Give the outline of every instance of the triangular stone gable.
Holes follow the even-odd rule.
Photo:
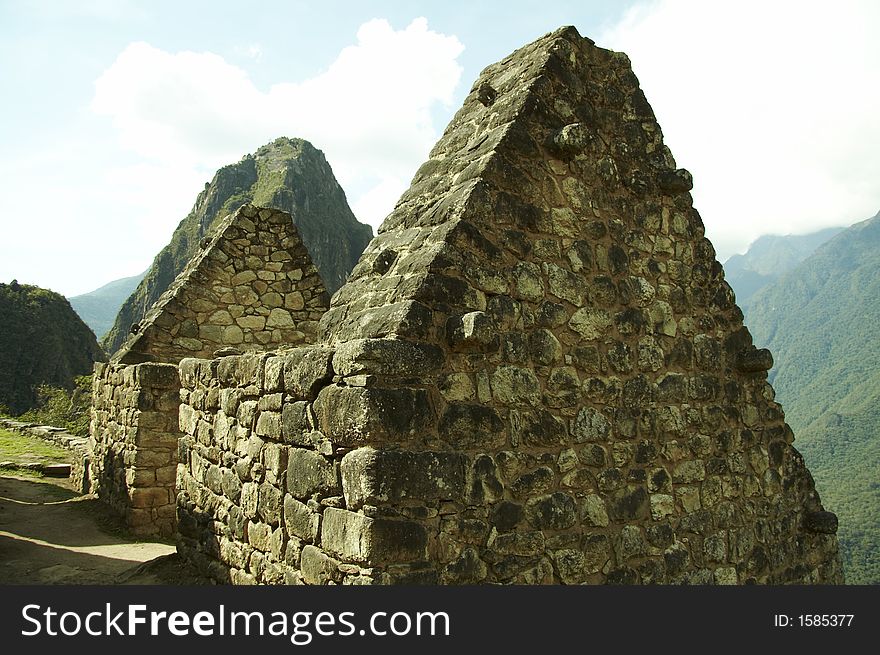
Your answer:
[[[314,341],[317,324],[328,305],[328,294],[289,214],[279,210],[245,205],[221,221],[213,232],[204,238],[201,249],[148,312],[113,358],[115,362],[129,364],[147,361],[175,363],[186,357],[212,357],[216,350],[229,347],[242,351],[264,351],[279,347],[300,345]]]
[[[691,176],[676,166],[626,56],[597,47],[569,26],[542,38],[483,71],[463,105],[321,321],[322,337],[334,348],[335,384],[321,391],[314,406],[321,431],[349,451],[340,466],[346,507],[325,514],[322,543],[329,552],[385,570],[392,580],[460,582],[666,583],[841,582],[834,516],[824,510],[765,374],[773,358],[755,348],[690,196]],[[379,520],[380,516],[409,540],[365,552],[350,537],[368,531],[360,542],[380,543]]]

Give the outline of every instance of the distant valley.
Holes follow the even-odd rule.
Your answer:
[[[115,318],[124,302],[129,298],[146,275],[146,270],[141,274],[112,281],[93,291],[68,298],[72,307],[80,317],[92,330],[99,340],[112,328]]]
[[[742,308],[748,304],[755,293],[774,282],[809,256],[821,245],[845,229],[841,227],[834,227],[803,235],[764,235],[751,244],[746,254],[733,255],[724,263],[725,277],[728,282],[735,290],[738,304]]]
[[[756,346],[770,348],[776,361],[769,378],[796,436],[795,445],[805,457],[826,507],[840,515],[839,536],[848,583],[880,584],[880,398],[880,214],[845,229],[834,229],[799,237],[761,237],[745,255],[732,257],[725,266],[728,281],[734,289]]]

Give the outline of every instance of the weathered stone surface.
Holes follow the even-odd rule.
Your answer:
[[[459,453],[388,451],[371,448],[360,448],[347,454],[341,462],[342,485],[347,507],[355,511],[365,504],[393,503],[408,499],[417,500],[429,503],[439,500],[463,502],[466,490],[467,457]]]
[[[662,171],[658,177],[658,182],[662,190],[671,193],[681,193],[689,191],[693,188],[693,179],[691,174],[685,169],[677,169],[673,171]]]
[[[315,543],[319,533],[321,515],[313,511],[305,504],[300,502],[288,494],[284,498],[283,506],[284,524],[290,536],[299,538],[308,543]]]
[[[740,352],[736,357],[735,364],[738,370],[745,373],[752,373],[768,371],[773,367],[773,358],[771,353],[767,348],[761,349],[751,349]]]
[[[491,379],[492,393],[494,398],[500,403],[505,405],[536,404],[540,401],[540,384],[534,372],[530,369],[513,366],[500,366],[495,371]]]
[[[451,444],[454,448],[468,450],[474,448],[484,449],[501,446],[505,443],[507,434],[504,423],[495,409],[482,405],[466,403],[450,403],[446,408],[440,419],[439,428],[440,438]]]
[[[287,476],[287,491],[296,499],[308,499],[314,494],[325,496],[338,495],[341,490],[338,472],[338,465],[325,457],[313,451],[301,448],[291,448],[288,455]]]
[[[349,560],[361,563],[370,563],[377,561],[393,563],[420,559],[424,557],[427,543],[427,535],[424,528],[416,522],[369,518],[361,514],[329,507],[324,513],[321,540],[322,547]]]
[[[531,499],[526,505],[525,513],[530,524],[537,529],[563,530],[572,527],[577,521],[577,513],[575,500],[568,494],[558,492],[553,494]]]
[[[446,325],[447,341],[452,348],[459,351],[482,352],[492,352],[497,351],[500,341],[496,324],[489,315],[481,311],[477,311],[450,318]]]
[[[321,388],[328,384],[333,374],[331,363],[334,351],[320,347],[304,347],[290,350],[282,356],[283,360],[285,389],[297,400],[313,400]]]
[[[804,524],[806,529],[812,532],[823,534],[836,534],[838,526],[838,521],[837,517],[834,513],[826,511],[817,511],[807,513],[804,520]]]
[[[333,368],[336,374],[344,377],[360,374],[370,374],[407,377],[421,377],[429,375],[437,371],[443,363],[444,355],[440,347],[397,339],[357,339],[340,344],[333,357]]]
[[[182,421],[187,427],[188,466],[179,468],[188,533],[227,537],[242,521],[215,509],[215,489],[239,495],[237,510],[256,528],[253,548],[263,548],[271,527],[270,552],[255,551],[242,575],[271,583],[275,534],[286,538],[285,561],[291,581],[352,584],[368,582],[685,584],[839,582],[841,578],[832,518],[825,514],[764,375],[767,357],[756,353],[690,197],[691,176],[677,168],[625,56],[604,50],[566,27],[488,67],[320,322],[320,339],[336,352],[299,386],[291,386],[293,368],[266,365],[256,379],[221,360],[214,375],[202,365],[187,367]],[[281,461],[269,453],[279,410],[283,440],[296,446],[288,455],[283,524],[274,528],[273,502],[261,507],[261,486],[280,481]],[[272,311],[287,290],[253,289]],[[228,310],[233,321],[249,314],[251,298]],[[234,470],[242,490],[224,481],[222,469]],[[242,397],[211,389],[236,386]]]
[[[434,419],[434,410],[425,391],[421,389],[400,388],[396,389],[353,387],[330,385],[320,392],[314,406],[321,431],[340,445],[355,446],[397,440],[407,440],[423,435]]]
[[[308,403],[303,401],[285,403],[282,409],[282,436],[285,441],[303,446],[307,441],[303,439],[303,434],[311,431],[311,425],[309,419],[310,408]]]
[[[300,568],[304,582],[313,585],[325,585],[332,582],[336,582],[342,580],[342,575],[339,569],[339,561],[329,557],[317,547],[310,545],[306,545],[303,549],[300,561]]]
[[[257,420],[256,429],[256,434],[272,439],[281,439],[282,426],[281,413],[270,411],[261,411]]]
[[[553,135],[552,140],[553,145],[561,155],[571,157],[584,152],[596,137],[594,133],[587,125],[580,123],[573,123],[564,126],[557,132]]]
[[[259,488],[258,515],[267,523],[276,527],[280,522],[281,516],[283,494],[278,488],[268,483],[263,483]]]

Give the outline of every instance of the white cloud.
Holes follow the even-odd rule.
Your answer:
[[[233,161],[278,136],[303,137],[325,152],[343,188],[363,190],[351,201],[360,211],[359,218],[376,226],[395,204],[388,190],[405,188],[398,180],[409,180],[439,135],[431,120],[432,107],[450,104],[462,70],[456,59],[464,48],[456,37],[429,31],[425,18],[418,18],[403,30],[394,30],[386,20],[375,19],[360,26],[355,45],[344,48],[326,71],[304,82],[279,82],[264,92],[257,88],[244,70],[211,53],[168,53],[143,42],[130,44],[96,82],[92,110],[110,117],[123,145],[157,165],[208,171]]]
[[[663,0],[633,8],[618,24],[597,39],[600,45],[627,52],[679,165],[695,174],[694,198],[721,259],[743,249],[761,233],[802,233],[868,218],[880,209],[880,161],[875,154],[880,138],[880,85],[876,84],[880,61],[880,44],[875,31],[880,22],[880,2],[845,0],[833,3],[742,1],[735,3],[713,3],[696,0]]]
[[[408,188],[409,184],[407,180],[397,177],[385,177],[377,184],[365,192],[358,195],[357,199],[352,203],[351,207],[356,216],[370,216],[383,217],[388,214],[404,191]]]

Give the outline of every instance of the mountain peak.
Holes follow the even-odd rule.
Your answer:
[[[371,227],[357,221],[323,153],[304,139],[282,137],[262,146],[236,163],[222,167],[197,197],[192,210],[176,229],[169,244],[157,255],[148,273],[119,311],[114,326],[103,339],[108,352],[114,352],[128,336],[130,325],[140,321],[198,250],[201,241],[217,222],[246,204],[281,210],[290,215],[330,294],[343,284],[372,235]]]

